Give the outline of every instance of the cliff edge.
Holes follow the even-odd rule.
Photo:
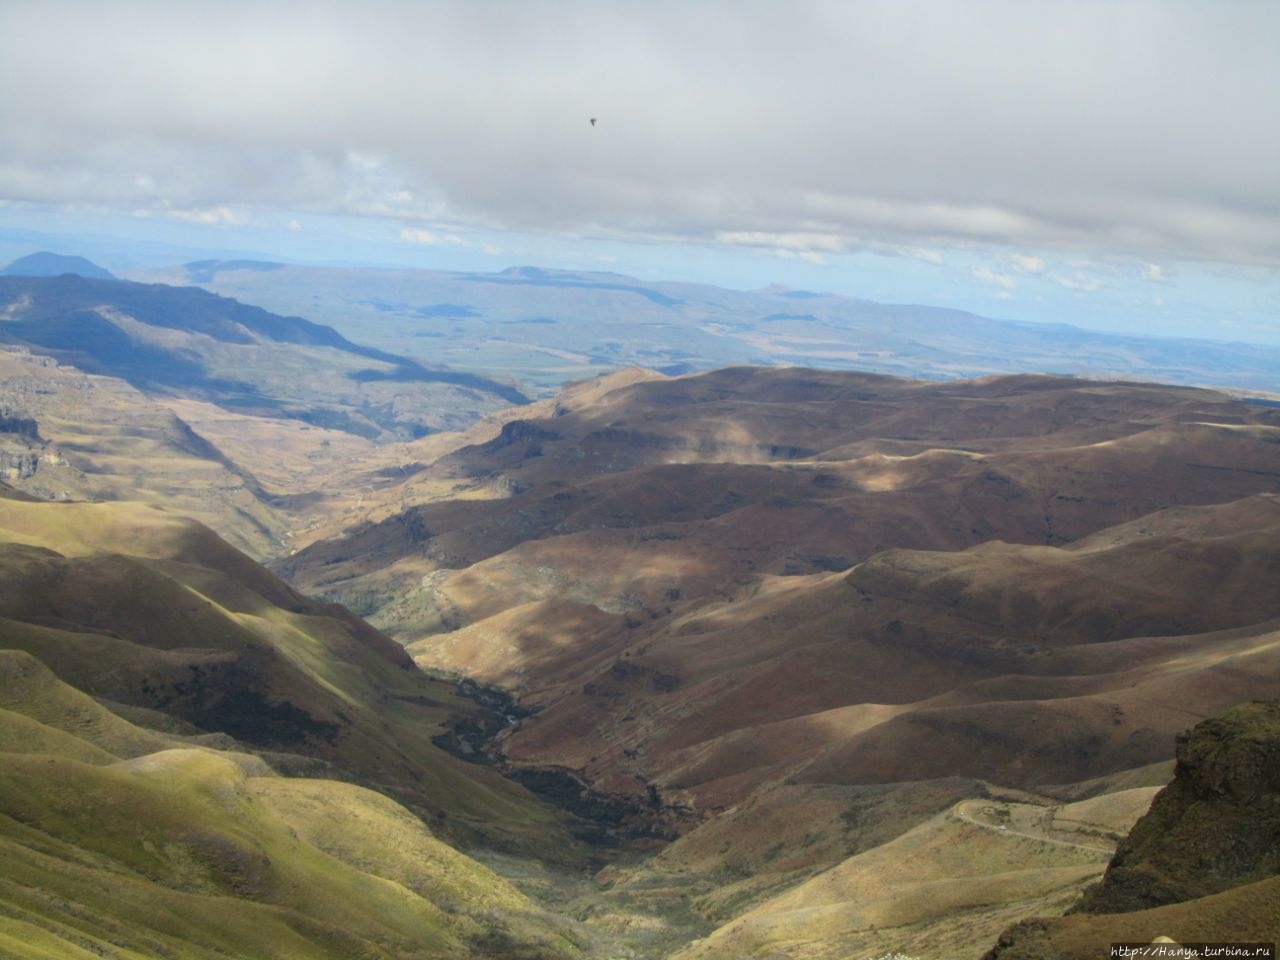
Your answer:
[[[1149,942],[1162,935],[1179,942],[1280,941],[1280,701],[1254,701],[1203,722],[1177,739],[1175,779],[1155,797],[1149,810],[1120,845],[1103,878],[1065,918],[1027,920],[1006,931],[983,960],[1031,960],[1101,956],[1112,942]]]

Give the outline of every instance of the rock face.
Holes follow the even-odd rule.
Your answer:
[[[0,406],[0,476],[10,480],[25,480],[34,475],[39,467],[45,445],[39,434],[38,424],[35,419]]]
[[[1006,931],[983,960],[1062,960],[1106,955],[1108,942],[1150,942],[1158,933],[1185,942],[1268,941],[1280,934],[1280,769],[1280,701],[1254,701],[1203,722],[1178,738],[1174,781],[1154,798],[1151,808],[1120,845],[1101,881],[1066,918],[1025,920]]]
[[[1152,807],[1120,845],[1100,885],[1089,894],[1074,911],[1093,914],[1127,912],[1191,900],[1280,874],[1280,701],[1249,703],[1200,724],[1178,739],[1175,780],[1153,800]]]

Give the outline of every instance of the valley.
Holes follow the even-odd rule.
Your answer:
[[[869,362],[864,370],[752,365],[765,356],[815,364],[831,354],[790,353],[744,329],[698,354],[700,339],[661,335],[689,352],[652,351],[641,334],[622,351],[572,354],[551,335],[520,354],[543,359],[479,370],[406,345],[406,332],[561,309],[648,331],[662,312],[702,310],[704,332],[747,303],[617,277],[517,271],[491,277],[404,277],[356,312],[345,292],[372,281],[351,272],[211,262],[165,274],[298,314],[296,288],[313,288],[326,328],[195,289],[100,278],[0,278],[0,709],[5,757],[0,786],[0,957],[287,956],[857,960],[896,953],[925,958],[1085,955],[1103,943],[1179,932],[1229,941],[1228,916],[1263,938],[1275,920],[1225,898],[1241,885],[1270,898],[1276,865],[1264,858],[1213,888],[1179,887],[1163,904],[1123,903],[1108,891],[1181,871],[1133,824],[1180,782],[1203,737],[1270,736],[1271,719],[1210,720],[1280,695],[1280,408],[1239,394],[1275,386],[1269,355],[1227,391],[1122,378],[1013,373],[980,361]],[[806,301],[803,326],[881,307]],[[1118,845],[1146,865],[1135,882],[1111,859]],[[442,327],[423,342],[460,350],[468,339]],[[1219,840],[1239,835],[1238,811],[1213,822]],[[1170,373],[1148,354],[1124,369]],[[1260,773],[1250,789],[1273,802],[1274,786]],[[1205,366],[1169,377],[1202,383]],[[1227,363],[1208,346],[1195,363]]]

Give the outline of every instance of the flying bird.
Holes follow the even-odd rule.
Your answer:
[[[590,119],[590,123],[593,128],[597,125],[597,118],[593,117],[591,118]]]

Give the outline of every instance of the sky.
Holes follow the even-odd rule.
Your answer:
[[[991,316],[1132,332],[1280,343],[1280,3],[1269,0],[773,0],[649,0],[372,0],[362,3],[206,0],[0,0],[0,227],[160,241],[194,249],[250,251],[281,259],[490,270],[527,264],[755,289],[772,283],[880,300],[958,307]]]

